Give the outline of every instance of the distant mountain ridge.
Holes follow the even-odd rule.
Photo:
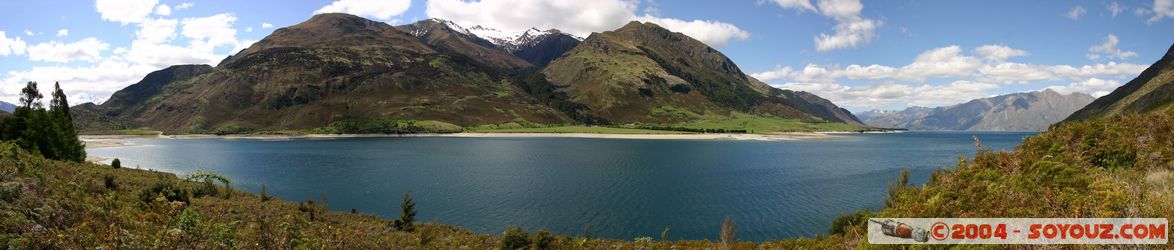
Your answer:
[[[1002,95],[994,97],[976,99],[965,103],[937,108],[912,107],[899,111],[874,111],[863,112],[858,115],[865,123],[872,126],[888,128],[900,128],[914,130],[966,130],[989,131],[1045,131],[1050,125],[1060,121],[1076,110],[1093,101],[1094,97],[1084,93],[1061,94],[1049,89],[1048,90]]]
[[[431,120],[463,126],[511,123],[564,124],[638,124],[671,125],[694,121],[752,117],[775,117],[815,123],[862,124],[851,113],[822,98],[806,92],[776,89],[744,74],[733,62],[712,48],[692,38],[649,23],[634,22],[615,31],[596,33],[584,40],[555,30],[539,31],[533,29],[507,39],[478,37],[488,28],[466,29],[446,20],[430,19],[397,27],[347,14],[319,14],[297,25],[277,29],[273,33],[213,67],[205,65],[177,66],[158,71],[116,93],[104,104],[83,103],[73,112],[84,128],[112,129],[145,127],[168,132],[193,133],[240,129],[263,130],[305,129],[325,126],[338,121],[363,121],[377,119]],[[632,61],[640,64],[615,67]]]
[[[1065,121],[1083,120],[1132,112],[1144,113],[1149,112],[1161,112],[1174,110],[1174,45],[1172,45],[1163,57],[1146,69],[1136,78],[1119,87],[1109,94],[1101,97],[1069,116]]]

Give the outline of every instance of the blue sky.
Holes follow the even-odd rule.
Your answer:
[[[111,93],[141,79],[146,73],[176,64],[213,64],[277,29],[301,22],[318,12],[346,12],[397,25],[431,17],[444,18],[466,26],[483,25],[510,34],[533,26],[542,29],[555,28],[581,36],[616,28],[631,20],[651,22],[696,38],[719,49],[737,63],[743,71],[777,87],[814,92],[854,111],[949,105],[980,97],[1050,88],[1064,93],[1081,92],[1102,95],[1131,79],[1163,55],[1174,41],[1174,0],[1120,1],[915,1],[792,0],[703,1],[561,0],[409,0],[231,1],[176,0],[82,0],[0,1],[0,100],[13,102],[26,81],[39,81],[47,91],[53,81],[60,81],[74,103],[105,100]]]

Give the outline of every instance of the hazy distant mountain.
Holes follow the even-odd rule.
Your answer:
[[[1078,120],[1115,115],[1127,112],[1158,112],[1174,110],[1174,44],[1164,56],[1144,71],[1136,78],[1118,88],[1109,94],[1099,98],[1070,116],[1066,120]]]
[[[0,101],[0,111],[8,112],[9,113],[13,113],[15,110],[17,106],[14,104],[2,101]]]
[[[1076,110],[1095,100],[1092,96],[1083,93],[1061,94],[1049,89],[1042,91],[1010,94],[987,98],[976,99],[962,104],[936,108],[912,107],[899,111],[870,111],[857,114],[860,119],[870,126],[889,128],[903,128],[913,130],[964,130],[987,131],[1044,131],[1052,124],[1060,121]]]

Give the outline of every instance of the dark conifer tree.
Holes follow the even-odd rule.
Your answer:
[[[67,97],[61,88],[59,83],[56,83],[50,104],[50,118],[53,138],[52,136],[51,140],[57,155],[57,159],[79,162],[84,160],[86,154],[84,148],[84,144],[78,139],[76,129],[74,126]]]

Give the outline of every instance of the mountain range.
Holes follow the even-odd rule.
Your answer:
[[[1077,110],[1092,102],[1096,98],[1084,93],[1061,94],[1049,89],[1040,91],[1017,93],[977,99],[961,104],[934,108],[920,107],[912,107],[899,111],[874,111],[863,112],[857,115],[867,125],[886,128],[898,128],[914,130],[964,130],[987,131],[1044,131],[1051,125],[1064,119]]]
[[[1163,57],[1146,69],[1136,78],[1119,87],[1109,94],[1099,98],[1071,115],[1065,121],[1083,120],[1133,112],[1139,113],[1154,112],[1165,112],[1174,111],[1174,45],[1172,45]]]
[[[118,91],[102,104],[85,103],[72,110],[83,129],[116,129],[146,127],[166,132],[197,133],[228,127],[262,130],[305,129],[326,126],[337,121],[359,121],[379,119],[432,120],[463,126],[509,123],[674,125],[700,121],[752,117],[791,119],[811,123],[862,124],[855,116],[827,100],[810,93],[773,88],[743,73],[727,56],[697,40],[650,23],[632,22],[614,31],[595,33],[583,39],[557,31],[532,29],[517,35],[495,35],[503,32],[479,26],[464,28],[446,20],[430,19],[397,27],[347,14],[319,14],[302,23],[280,29],[216,65],[177,65],[151,73],[142,80]]]

